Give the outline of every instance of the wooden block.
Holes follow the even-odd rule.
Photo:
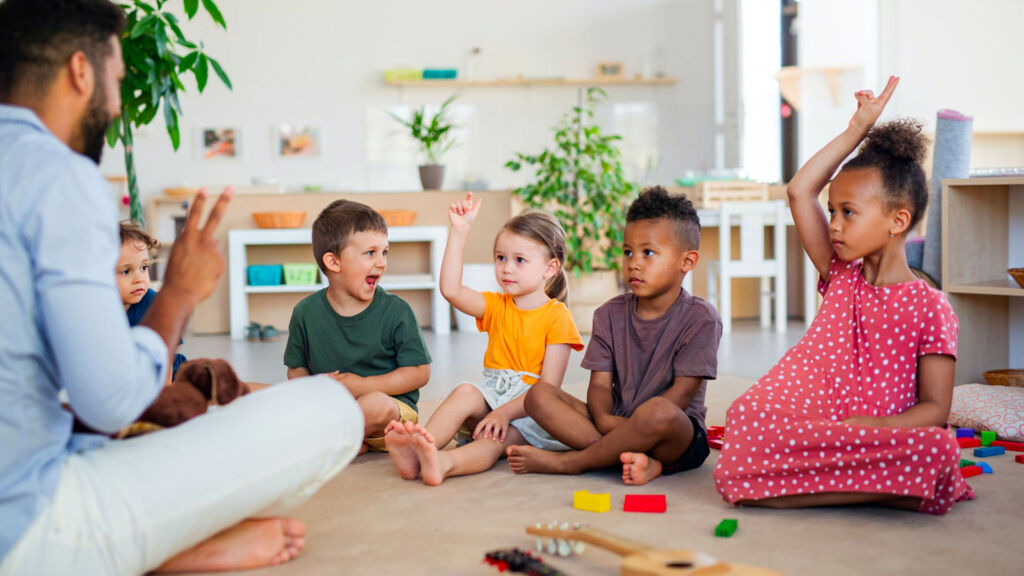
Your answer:
[[[974,433],[973,429],[967,428],[957,428],[956,431],[956,438],[974,438]]]
[[[979,466],[975,465],[973,466],[969,466],[959,469],[961,473],[962,477],[966,478],[983,474],[983,469]]]
[[[995,472],[992,468],[988,463],[984,462],[978,462],[977,464],[982,470],[984,474],[992,474]]]
[[[982,447],[976,448],[973,452],[974,456],[979,457],[986,457],[1005,454],[1005,450],[1003,447],[993,446],[989,446],[987,447]]]
[[[1003,447],[1006,451],[1024,452],[1024,443],[1018,442],[996,440],[991,443],[992,447],[993,446]]]
[[[962,468],[967,466],[971,466],[977,464],[973,461],[961,458],[960,461],[959,467]]]
[[[962,449],[969,448],[973,448],[980,447],[981,443],[980,439],[972,438],[957,438],[957,442]]]
[[[592,494],[585,490],[580,490],[573,493],[573,504],[576,509],[600,513],[606,512],[610,510],[610,493],[598,494]]]
[[[735,519],[727,519],[722,520],[715,530],[716,537],[731,537],[738,527],[738,521]]]
[[[627,494],[624,499],[623,510],[627,512],[637,512],[660,513],[666,512],[667,506],[665,494],[650,495]]]
[[[993,431],[981,431],[981,442],[982,446],[990,446],[996,439],[996,433]]]
[[[1021,463],[1024,464],[1024,454],[1020,454],[1015,456],[1015,460],[1017,463]]]

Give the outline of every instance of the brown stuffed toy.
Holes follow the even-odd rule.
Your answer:
[[[242,396],[251,392],[250,386],[238,378],[231,366],[225,360],[203,358],[185,362],[180,366],[173,383],[164,387],[157,398],[135,422],[112,436],[116,438],[126,438],[178,425],[206,412],[209,406],[225,405]],[[74,424],[74,431],[98,433],[76,418]]]

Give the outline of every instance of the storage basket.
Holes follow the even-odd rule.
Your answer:
[[[301,263],[287,263],[283,265],[284,281],[285,285],[313,285],[317,283],[318,269],[317,264]]]
[[[1011,268],[1006,271],[1014,278],[1014,279],[1020,287],[1024,288],[1024,268]]]
[[[256,212],[251,214],[259,228],[297,228],[302,227],[306,215],[306,211],[283,211],[279,212]]]
[[[699,207],[705,209],[717,209],[721,202],[768,201],[768,189],[767,184],[757,182],[737,180],[728,180],[718,181],[710,180],[698,182],[696,186],[697,198],[699,202]]]
[[[1024,387],[1024,370],[1020,369],[1005,369],[1003,370],[994,370],[985,372],[984,375],[989,385],[1000,385],[1007,386]]]
[[[250,286],[277,286],[281,284],[282,278],[282,265],[250,265],[247,270],[248,278],[248,282]]]
[[[417,212],[413,210],[377,210],[383,216],[386,223],[389,227],[395,226],[395,227],[411,225],[417,214]]]

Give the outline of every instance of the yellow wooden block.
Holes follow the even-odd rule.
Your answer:
[[[592,494],[585,490],[580,490],[573,493],[573,502],[574,508],[587,511],[602,513],[606,512],[610,510],[610,493],[598,494]]]

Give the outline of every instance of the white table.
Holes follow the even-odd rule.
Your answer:
[[[818,309],[818,294],[817,290],[818,280],[818,272],[801,247],[800,252],[802,256],[804,281],[803,286],[804,313],[805,325],[809,327]],[[717,228],[720,222],[720,212],[716,209],[698,209],[697,212],[702,228]],[[686,289],[692,293],[692,278],[689,274],[683,283]],[[791,213],[787,210],[785,225],[790,226],[795,226]],[[771,217],[766,221],[771,222]]]
[[[311,228],[296,229],[270,229],[230,230],[229,235],[229,281],[230,327],[231,338],[235,340],[244,339],[246,329],[249,324],[249,294],[270,293],[311,293],[327,287],[326,283],[308,285],[249,286],[247,280],[248,258],[247,250],[248,246],[271,245],[311,245]],[[441,226],[389,227],[388,238],[390,243],[409,242],[427,242],[430,246],[429,274],[392,275],[384,274],[380,285],[387,290],[430,290],[432,294],[432,325],[435,333],[446,334],[450,332],[450,306],[441,294],[439,286],[440,267],[446,244],[448,228]]]

